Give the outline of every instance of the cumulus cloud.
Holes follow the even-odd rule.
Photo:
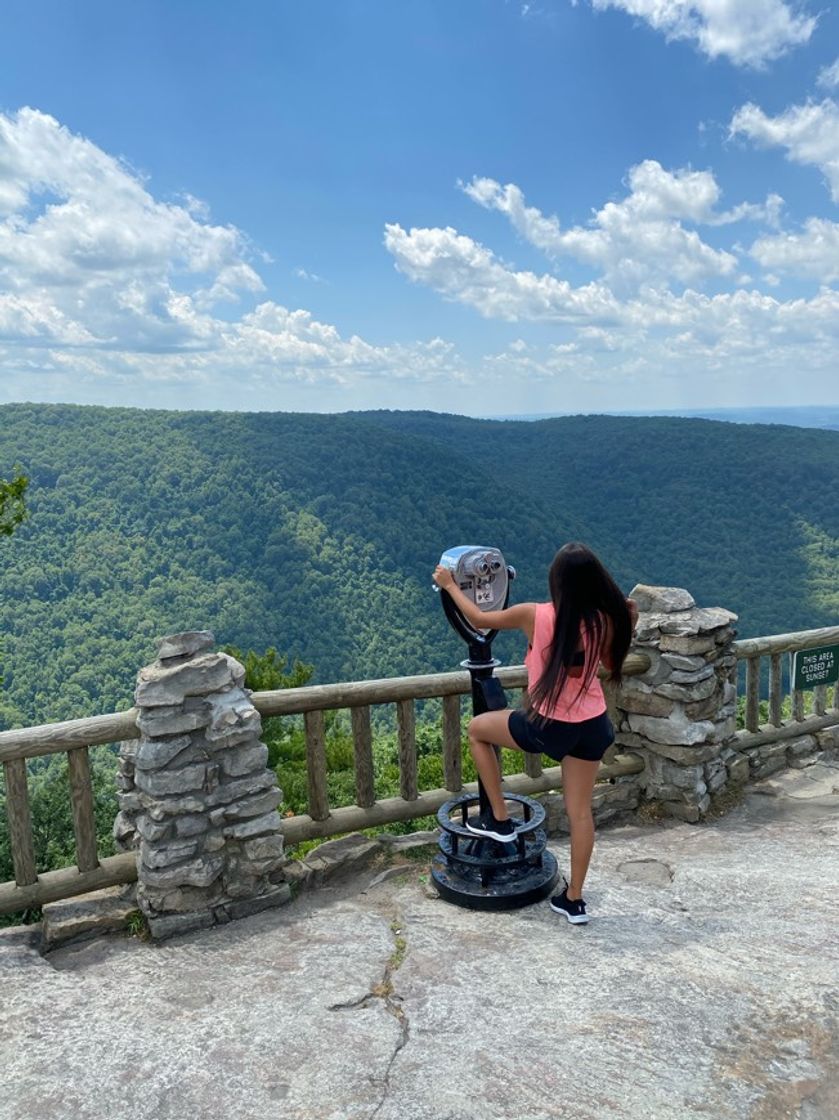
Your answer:
[[[777,346],[786,338],[830,338],[834,347],[839,340],[839,293],[826,288],[811,300],[782,301],[756,290],[740,290],[709,295],[689,288],[677,294],[666,287],[642,287],[631,299],[619,300],[605,284],[597,282],[577,287],[549,275],[515,270],[503,264],[487,248],[452,229],[403,229],[399,224],[386,226],[385,242],[399,270],[411,280],[425,284],[447,298],[472,307],[487,318],[579,326],[579,338],[589,343],[619,334],[640,341],[650,333],[669,334],[707,347],[722,343],[729,352],[759,352],[769,336]]]
[[[232,318],[230,306],[265,291],[252,262],[260,256],[239,229],[212,223],[207,205],[188,195],[177,202],[159,201],[135,170],[64,127],[52,117],[29,108],[0,117],[0,358],[0,368],[19,378],[21,370],[57,374],[73,369],[79,377],[199,382],[227,377],[234,385],[245,369],[255,379],[346,383],[354,376],[433,378],[459,375],[458,355],[439,339],[410,346],[373,346],[357,336],[342,337],[334,326],[318,322],[307,310],[290,310],[270,300]]]
[[[794,162],[819,168],[827,179],[833,200],[839,203],[839,103],[828,98],[819,103],[811,102],[791,107],[776,117],[769,116],[757,105],[749,102],[736,111],[729,126],[731,136],[743,135],[761,146],[786,148],[788,159]]]
[[[771,276],[785,274],[816,279],[824,284],[839,279],[839,224],[824,219],[810,218],[805,222],[802,232],[790,232],[756,239],[749,252]]]
[[[669,171],[649,160],[630,171],[627,197],[596,212],[589,227],[564,229],[559,218],[529,206],[519,186],[479,177],[460,187],[480,205],[504,214],[519,234],[555,262],[567,255],[590,264],[599,274],[589,283],[577,286],[550,273],[517,269],[499,259],[489,248],[452,228],[405,228],[394,222],[385,228],[385,243],[400,273],[488,317],[512,322],[551,323],[573,337],[552,347],[536,346],[519,337],[500,353],[484,356],[484,369],[529,380],[637,381],[666,377],[669,369],[682,379],[769,370],[779,379],[791,368],[807,368],[829,385],[839,344],[839,293],[826,285],[839,273],[836,226],[811,220],[798,235],[765,232],[752,246],[752,257],[769,270],[764,282],[778,284],[780,275],[791,271],[817,279],[823,285],[814,297],[787,300],[757,289],[750,277],[741,272],[736,254],[706,246],[684,223],[726,226],[747,218],[776,228],[783,200],[771,194],[763,204],[742,203],[727,211],[719,207],[721,192],[711,172]],[[729,290],[705,292],[694,281],[712,277],[718,289],[725,280]]]
[[[628,291],[645,284],[669,283],[695,284],[712,277],[731,277],[739,265],[735,254],[709,246],[695,231],[684,224],[719,226],[747,219],[776,227],[783,199],[771,194],[763,204],[742,203],[728,212],[716,210],[721,193],[712,172],[687,169],[667,170],[654,160],[647,160],[629,169],[627,197],[618,202],[610,202],[594,214],[588,226],[576,226],[563,230],[556,216],[545,217],[539,209],[527,205],[522,190],[515,184],[502,185],[490,178],[477,177],[460,188],[479,205],[503,213],[523,239],[553,258],[567,256],[600,271],[605,282],[617,290]]]
[[[708,58],[725,57],[735,64],[759,68],[809,40],[816,26],[816,18],[797,12],[794,7],[782,0],[590,0],[594,10],[618,9],[643,20],[670,39],[693,41]]]
[[[839,293],[827,289],[812,300],[779,301],[756,292],[739,292],[711,297],[688,292],[682,297],[666,297],[660,302],[658,323],[639,314],[616,326],[578,329],[573,342],[517,350],[511,347],[485,359],[486,368],[500,377],[570,386],[577,382],[609,386],[662,386],[668,381],[678,382],[680,396],[690,395],[701,405],[706,383],[716,381],[730,388],[734,380],[741,383],[754,376],[765,391],[771,380],[781,392],[789,384],[790,370],[807,370],[812,392],[829,391],[835,379],[835,358],[839,335]]]
[[[79,399],[78,386],[111,386],[111,396],[85,391],[84,398],[113,402],[113,385],[143,386],[137,403],[275,407],[285,387],[312,386],[312,400],[322,401],[321,386],[352,390],[356,404],[360,385],[371,384],[370,405],[381,403],[380,387],[392,384],[455,384],[493,377],[631,379],[667,371],[739,370],[742,365],[827,369],[839,345],[839,294],[826,286],[810,300],[785,301],[755,290],[715,291],[742,279],[738,251],[708,245],[692,226],[726,226],[745,218],[777,225],[780,198],[722,209],[720,189],[710,171],[667,170],[650,160],[631,168],[624,197],[601,207],[588,225],[567,227],[528,204],[520,187],[479,178],[462,188],[479,204],[504,214],[524,239],[544,252],[555,266],[564,256],[582,262],[596,273],[591,282],[575,284],[553,273],[516,269],[484,245],[452,228],[406,229],[395,221],[385,228],[385,244],[401,274],[490,318],[511,322],[556,324],[559,338],[554,346],[537,345],[519,329],[506,349],[469,363],[444,339],[381,346],[267,297],[254,263],[264,258],[239,229],[213,223],[207,206],[191,196],[162,202],[138,172],[34,109],[0,117],[0,398]],[[752,247],[752,256],[773,278],[794,271],[826,282],[836,274],[836,226],[812,220],[796,233],[765,233]],[[179,386],[197,388],[201,395],[187,399]],[[34,382],[50,388],[29,394]]]
[[[49,304],[53,324],[61,323],[62,339],[153,349],[209,344],[215,333],[205,312],[219,300],[236,298],[241,291],[260,291],[263,284],[246,259],[246,241],[237,229],[210,224],[195,214],[195,207],[161,202],[151,196],[138,174],[82,137],[76,136],[48,115],[25,108],[14,115],[0,117],[0,287],[30,312],[21,322],[30,321]]]
[[[605,284],[593,283],[575,288],[568,282],[549,275],[509,269],[488,249],[451,228],[405,230],[397,222],[385,226],[385,246],[393,256],[397,269],[410,279],[428,285],[446,298],[472,306],[486,317],[516,321],[521,319],[571,323],[615,319],[619,303]]]
[[[82,325],[67,318],[43,293],[35,292],[26,297],[7,292],[0,292],[0,340],[24,339],[33,344],[45,343],[49,344],[80,345],[95,342],[94,337]]]
[[[839,88],[839,57],[832,64],[823,68],[819,73],[817,80],[817,84],[824,89],[828,89]]]

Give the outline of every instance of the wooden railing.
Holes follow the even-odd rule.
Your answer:
[[[252,694],[254,704],[263,717],[303,715],[307,750],[308,813],[284,819],[281,828],[290,843],[433,814],[444,802],[463,788],[461,770],[462,745],[460,698],[470,692],[470,674],[462,672],[334,684]],[[0,886],[0,915],[136,879],[136,856],[132,851],[100,859],[97,851],[89,748],[139,737],[135,710],[0,733],[0,758],[5,774],[7,820],[15,879]],[[839,642],[839,626],[802,632],[735,641],[736,660],[745,662],[745,728],[737,733],[739,749],[811,733],[839,723],[839,686],[830,698],[824,686],[814,689],[812,712],[805,713],[803,693],[791,691],[791,718],[783,719],[783,654]],[[77,865],[38,874],[29,805],[27,759],[66,752]],[[356,804],[331,808],[328,797],[324,712],[350,710],[354,752]],[[415,724],[415,701],[434,698],[442,699],[442,752],[444,788],[421,791],[418,787]],[[401,796],[377,800],[374,780],[371,706],[395,704]],[[538,755],[525,756],[525,772],[505,778],[511,792],[532,794],[561,786],[560,767],[543,770]],[[599,773],[603,780],[641,771],[642,763],[637,756],[619,756],[607,761]],[[505,689],[517,689],[527,684],[524,666],[502,668],[496,673]],[[768,657],[768,723],[760,724],[761,658]],[[633,653],[624,664],[625,675],[641,674],[650,666],[647,656]]]
[[[783,656],[802,650],[839,643],[839,626],[771,636],[740,640],[733,643],[737,661],[745,661],[745,727],[738,734],[738,745],[740,749],[812,733],[839,723],[839,683],[832,690],[832,704],[829,708],[828,686],[820,685],[813,689],[813,712],[805,715],[804,692],[790,688],[791,718],[784,720],[782,712],[786,691],[783,685]],[[760,704],[762,660],[768,656],[768,723],[760,725]]]
[[[282,828],[289,844],[432,814],[450,797],[463,789],[461,774],[462,741],[459,698],[471,690],[470,674],[463,672],[341,683],[253,693],[252,702],[263,717],[303,715],[306,739],[309,813],[283,819]],[[131,852],[98,859],[88,748],[139,737],[136,708],[123,712],[0,733],[0,760],[5,770],[7,817],[15,879],[0,886],[0,915],[137,879],[136,856]],[[27,759],[67,752],[77,865],[37,874],[27,783]],[[356,805],[331,808],[328,801],[324,712],[350,709],[354,749]],[[445,788],[423,791],[418,790],[415,724],[415,701],[442,698],[442,747]],[[377,800],[374,784],[371,705],[396,704],[400,785],[400,797]],[[538,755],[525,757],[526,772],[504,779],[511,792],[532,794],[561,786],[560,767],[543,770]],[[601,780],[641,771],[642,763],[637,756],[615,758],[600,769]],[[501,668],[496,672],[504,688],[521,688],[527,683],[524,666]],[[645,654],[628,656],[623,668],[626,676],[645,672],[651,662]]]
[[[432,814],[455,793],[476,787],[463,787],[461,773],[462,741],[460,697],[471,691],[471,677],[465,672],[355,682],[254,693],[251,700],[263,716],[304,715],[307,752],[308,812],[283,820],[283,832],[290,844]],[[330,808],[327,796],[324,712],[349,708],[351,713],[356,784],[356,805]],[[376,801],[373,785],[371,705],[395,704],[399,760],[400,796]],[[442,698],[442,750],[445,787],[421,792],[418,788],[415,728],[415,700]],[[561,786],[561,767],[543,769],[538,755],[525,755],[525,773],[505,776],[505,783],[510,792],[532,794]],[[603,781],[642,769],[636,756],[615,759],[600,769]],[[527,682],[525,666],[498,669],[496,675],[506,689],[523,688]],[[633,675],[645,672],[651,662],[645,654],[633,654],[625,660],[623,673]]]
[[[136,858],[132,852],[98,859],[89,756],[89,747],[137,737],[136,709],[125,712],[63,722],[0,733],[0,760],[4,769],[6,789],[6,813],[15,880],[0,886],[0,915],[43,905],[48,902],[136,880]],[[27,781],[27,759],[63,752],[68,754],[68,779],[74,826],[76,857],[75,866],[37,874]]]

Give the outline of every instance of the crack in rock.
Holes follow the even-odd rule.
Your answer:
[[[381,981],[373,986],[371,990],[357,999],[331,1005],[328,1010],[337,1011],[370,1007],[374,1000],[382,1000],[387,1012],[394,1017],[399,1025],[399,1035],[381,1081],[383,1088],[382,1097],[371,1115],[370,1120],[374,1120],[385,1103],[389,1092],[391,1070],[398,1054],[408,1042],[410,1025],[402,1006],[402,996],[397,993],[394,987],[393,978],[403,963],[408,950],[407,941],[403,932],[403,924],[398,916],[393,918],[390,924],[391,931],[394,936],[394,949],[386,963]]]

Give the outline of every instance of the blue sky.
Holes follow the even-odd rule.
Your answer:
[[[381,407],[497,414],[839,403],[839,16],[833,9],[782,0],[459,0],[201,3],[5,0],[0,21],[0,401],[33,400],[187,408],[334,410]]]

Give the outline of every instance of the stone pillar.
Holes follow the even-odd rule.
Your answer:
[[[748,760],[728,746],[736,732],[736,661],[733,649],[735,614],[722,608],[699,608],[685,589],[637,585],[631,593],[641,612],[631,650],[649,655],[652,666],[644,675],[625,678],[616,700],[618,745],[642,754],[647,765],[640,781],[646,798],[662,803],[669,814],[692,823],[700,820],[710,808],[712,796],[731,782],[739,784],[748,777]]]
[[[160,640],[157,661],[140,671],[135,695],[141,739],[122,743],[118,778],[120,810],[113,830],[119,847],[138,852],[138,903],[155,938],[236,919],[288,901],[291,891],[283,876],[283,840],[277,807],[282,797],[273,772],[266,767],[268,749],[260,742],[261,720],[244,686],[244,668],[233,657],[211,650],[215,640],[209,631],[177,634]]]

